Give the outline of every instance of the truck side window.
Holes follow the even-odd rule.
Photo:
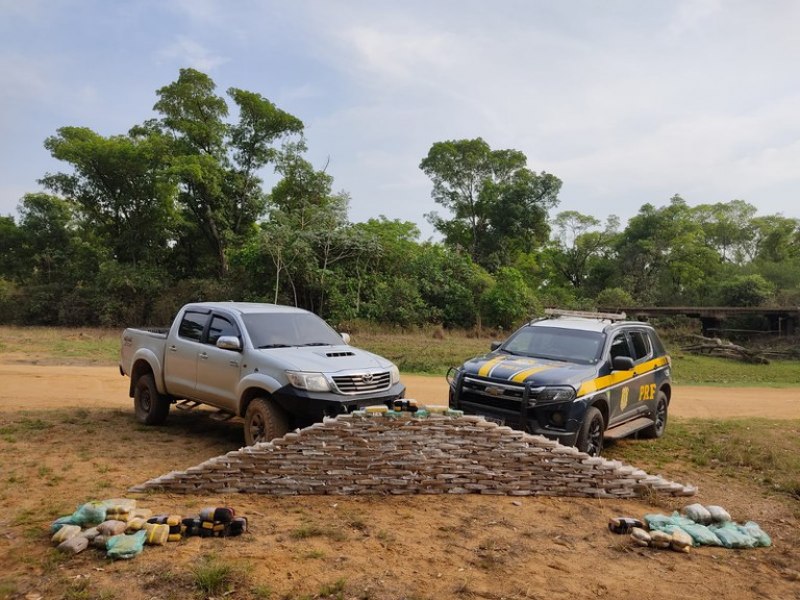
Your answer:
[[[643,332],[633,331],[629,333],[633,344],[635,355],[635,360],[639,361],[648,357],[652,354],[652,351],[649,339]]]
[[[180,337],[200,342],[209,315],[200,313],[187,311],[184,315],[180,324],[178,334]]]
[[[625,334],[621,333],[615,336],[610,347],[610,356],[612,360],[617,357],[628,357],[632,358],[628,345]]]
[[[226,318],[218,315],[214,315],[209,328],[207,343],[215,346],[220,336],[230,336],[239,337],[240,334],[236,325]]]

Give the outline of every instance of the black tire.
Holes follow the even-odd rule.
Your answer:
[[[662,437],[666,429],[668,417],[668,400],[666,395],[663,391],[659,391],[656,396],[656,411],[654,416],[655,422],[650,426],[640,431],[639,437],[646,439],[656,439]]]
[[[249,404],[246,411],[244,421],[244,437],[246,445],[250,446],[262,442],[267,442],[284,435],[289,431],[289,420],[285,412],[274,402],[265,398],[255,398]]]
[[[158,392],[153,375],[149,373],[139,377],[136,382],[134,390],[134,406],[136,418],[140,423],[148,425],[158,425],[163,423],[166,419],[168,415],[170,407],[170,402],[168,398]]]
[[[586,412],[583,423],[581,425],[576,442],[576,447],[581,451],[593,456],[597,456],[601,454],[603,447],[603,439],[605,431],[605,422],[602,413],[596,407],[589,407]]]

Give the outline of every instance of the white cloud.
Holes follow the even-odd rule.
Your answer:
[[[176,62],[181,66],[188,66],[203,71],[212,71],[217,67],[229,61],[229,59],[223,57],[215,54],[199,43],[184,36],[177,36],[174,42],[161,50],[157,55],[164,61]]]

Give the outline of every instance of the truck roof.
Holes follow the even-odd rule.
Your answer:
[[[240,314],[289,313],[305,313],[309,311],[295,307],[266,303],[235,302],[231,301],[225,302],[202,302],[187,304],[186,308],[212,309],[223,309]]]
[[[624,327],[642,327],[651,328],[650,324],[634,321],[621,321],[609,322],[608,320],[576,317],[561,317],[557,318],[547,318],[531,322],[530,325],[536,327],[550,327],[588,331],[603,332],[615,330]]]

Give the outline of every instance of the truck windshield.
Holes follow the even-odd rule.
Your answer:
[[[262,313],[260,314],[244,314],[242,318],[254,347],[263,348],[293,347],[311,345],[343,345],[342,337],[337,333],[322,319],[311,313]]]
[[[500,350],[518,355],[585,364],[592,364],[598,362],[603,347],[604,333],[563,328],[536,326],[526,326],[517,331],[501,346]]]

